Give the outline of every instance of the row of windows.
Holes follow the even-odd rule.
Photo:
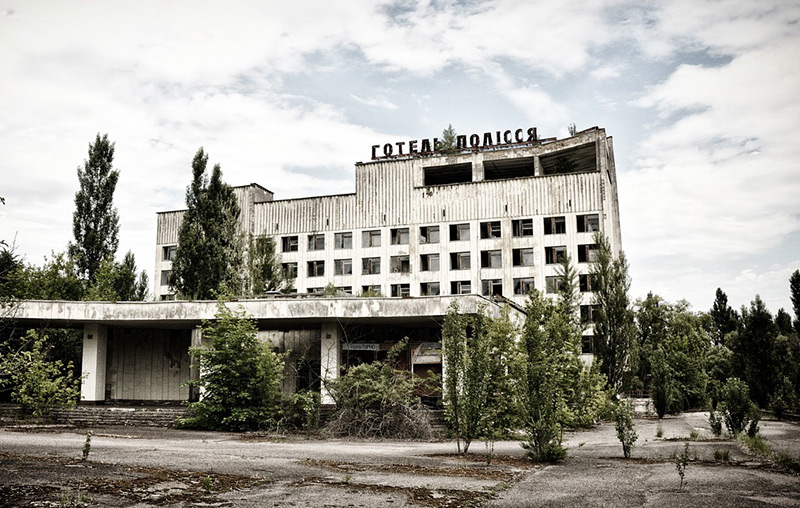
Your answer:
[[[593,232],[599,230],[599,214],[589,214],[577,216],[577,232]],[[544,218],[544,234],[558,234],[566,232],[566,216],[561,216]],[[501,221],[488,221],[480,223],[480,239],[502,238]],[[440,243],[440,225],[419,227],[419,243],[424,244]],[[518,219],[512,221],[512,237],[533,236],[533,219]],[[451,241],[464,241],[470,239],[470,223],[449,225],[449,237]],[[390,239],[391,245],[409,245],[410,233],[410,227],[390,229]],[[361,247],[379,247],[381,243],[381,230],[368,230],[362,232]],[[334,249],[351,249],[353,245],[353,232],[340,232],[334,234]],[[325,249],[325,233],[307,235],[307,250],[312,251]],[[281,237],[281,247],[283,252],[295,252],[299,250],[299,235]]]
[[[503,264],[502,250],[488,250],[480,252],[480,268],[501,268]],[[534,249],[530,248],[512,249],[512,266],[534,266]],[[450,270],[467,270],[471,268],[471,252],[456,252],[449,254]],[[411,273],[410,256],[406,255],[389,257],[389,273]],[[440,271],[440,253],[435,253],[420,255],[420,271]],[[367,257],[361,259],[362,265],[361,273],[364,275],[381,274],[381,257]],[[566,253],[566,246],[545,247],[545,264],[554,264],[559,263],[563,260]],[[593,245],[578,245],[578,261],[582,263],[587,262],[595,262],[597,257],[597,246]],[[334,275],[351,275],[353,271],[353,262],[352,258],[334,259]],[[307,275],[310,277],[325,276],[325,262],[321,260],[307,261]],[[283,263],[285,273],[292,278],[297,277],[297,262]]]

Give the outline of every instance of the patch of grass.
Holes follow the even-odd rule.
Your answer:
[[[722,461],[727,462],[730,460],[730,454],[729,450],[721,450],[717,449],[719,450],[714,450],[714,459],[718,461]]]
[[[77,492],[70,489],[63,491],[61,497],[59,505],[60,507],[69,508],[76,508],[88,506],[91,502],[91,499],[86,492],[78,488]]]
[[[93,434],[91,430],[87,430],[86,433],[85,442],[82,451],[82,461],[87,461],[91,448],[91,439]]]
[[[800,473],[800,460],[799,460],[784,452],[776,452],[774,455],[775,464],[781,468],[794,473]]]
[[[758,435],[752,436],[741,434],[738,437],[739,441],[743,443],[750,451],[759,456],[768,457],[772,452],[771,447],[767,440]]]
[[[661,420],[659,420],[656,435],[656,437],[661,438],[663,437],[663,431],[662,424]]]
[[[211,492],[211,488],[213,484],[213,480],[208,474],[201,479],[201,484],[203,488],[206,493],[210,493]]]
[[[689,440],[694,441],[699,439],[700,437],[699,433],[694,429],[690,432],[689,439]]]

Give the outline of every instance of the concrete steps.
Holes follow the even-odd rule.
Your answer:
[[[187,408],[180,406],[166,405],[164,406],[79,406],[69,410],[62,409],[54,410],[48,418],[48,422],[88,427],[119,426],[170,427],[174,427],[176,419],[186,416]],[[23,419],[20,415],[18,405],[0,405],[0,421],[6,424],[13,423],[23,423],[30,419]]]

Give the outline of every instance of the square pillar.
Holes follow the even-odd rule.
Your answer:
[[[330,405],[335,403],[333,399],[330,395],[326,387],[326,381],[338,378],[340,369],[339,357],[340,341],[340,335],[337,323],[323,323],[321,327],[320,355],[321,363],[321,404],[326,405]]]
[[[84,324],[82,356],[82,370],[83,378],[81,384],[81,400],[88,403],[96,403],[105,401],[107,345],[107,337],[108,331],[107,326],[98,324]]]

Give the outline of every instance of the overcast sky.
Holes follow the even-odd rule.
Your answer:
[[[774,314],[781,306],[790,309],[788,278],[800,262],[800,1],[713,0],[627,1],[346,1],[161,2],[0,0],[0,197],[0,239],[13,242],[28,263],[40,265],[51,250],[62,251],[70,240],[78,167],[87,156],[88,145],[99,131],[116,143],[115,165],[121,174],[115,197],[120,216],[120,257],[130,248],[141,268],[154,271],[156,212],[182,208],[193,154],[202,145],[232,186],[256,182],[270,189],[280,199],[354,191],[353,163],[368,160],[372,144],[437,136],[450,122],[460,134],[537,126],[542,137],[567,137],[567,125],[604,127],[614,137],[624,249],[629,259],[635,299],[652,291],[671,301],[686,298],[696,310],[709,310],[717,287],[725,289],[734,308],[760,294]]]

